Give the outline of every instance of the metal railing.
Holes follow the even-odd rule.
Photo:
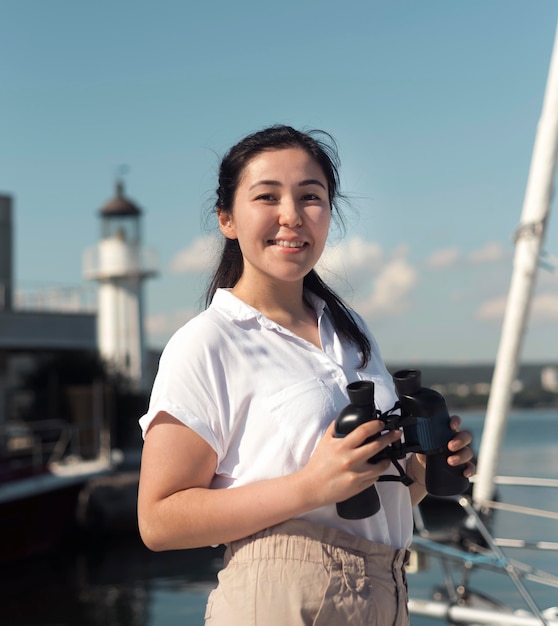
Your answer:
[[[431,539],[422,518],[419,507],[415,508],[415,532],[412,549],[423,557],[428,556],[437,558],[441,564],[447,600],[424,600],[410,598],[409,603],[410,614],[418,616],[426,616],[453,624],[505,626],[558,626],[558,608],[550,607],[544,611],[540,609],[523,582],[525,580],[558,589],[558,576],[546,572],[506,556],[500,548],[522,548],[532,550],[558,551],[558,542],[548,541],[530,541],[494,537],[479,513],[472,505],[467,497],[455,497],[455,501],[463,510],[466,520],[466,529],[477,533],[478,541],[469,539],[462,545],[452,545],[447,542]],[[483,597],[492,607],[488,608],[481,603],[477,606],[470,599],[478,595],[470,588],[469,580],[474,569],[485,570],[507,576],[530,611],[510,612],[495,608],[500,604],[496,598]],[[549,519],[558,520],[558,513],[501,502],[485,501],[482,510],[501,510]],[[522,485],[531,487],[558,488],[558,480],[541,478],[505,477],[496,477],[495,484]],[[462,575],[461,580],[455,582],[455,575],[460,571]]]
[[[47,419],[34,422],[13,421],[0,425],[0,459],[8,462],[13,461],[26,462],[36,469],[56,463],[69,456],[80,458],[82,454],[80,438],[81,429],[64,420],[58,419]]]
[[[18,311],[62,312],[83,313],[90,313],[97,311],[97,295],[96,286],[92,284],[76,285],[50,285],[46,284],[30,285],[24,285],[15,290],[13,301],[13,310]]]

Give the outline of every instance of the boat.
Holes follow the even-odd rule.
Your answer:
[[[558,151],[558,29],[554,43],[541,115],[537,130],[520,222],[515,238],[514,265],[478,456],[478,467],[471,494],[447,499],[446,506],[453,507],[451,527],[433,529],[424,518],[420,507],[415,508],[415,529],[412,547],[416,571],[424,569],[421,563],[433,558],[439,562],[443,576],[442,585],[434,590],[430,600],[411,598],[408,603],[411,616],[423,616],[449,624],[524,626],[538,625],[558,626],[558,606],[540,608],[526,582],[558,589],[558,576],[509,557],[505,549],[525,550],[528,555],[538,551],[558,551],[558,542],[494,537],[492,522],[495,510],[526,515],[525,529],[532,517],[558,522],[558,512],[502,501],[497,490],[499,485],[512,485],[516,487],[557,489],[558,480],[553,477],[541,478],[496,475],[513,394],[513,384],[519,361],[551,204]],[[496,576],[507,577],[515,590],[514,602],[498,599]],[[481,592],[475,591],[470,584],[472,572],[481,570],[490,572],[491,587]],[[522,601],[524,609],[511,608],[519,597]]]
[[[37,422],[18,422],[8,423],[0,427],[0,440],[2,451],[0,455],[0,564],[37,555],[53,549],[73,530],[80,493],[88,482],[96,477],[108,474],[114,469],[109,449],[102,444],[97,454],[88,458],[74,450],[79,433],[63,420],[42,420]]]

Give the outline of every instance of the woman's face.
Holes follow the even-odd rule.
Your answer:
[[[241,281],[246,279],[289,282],[301,281],[314,266],[322,254],[327,238],[331,216],[327,179],[318,163],[303,150],[298,147],[263,152],[253,158],[245,168],[236,191],[232,213],[219,212],[220,229],[227,238],[237,239],[244,258],[244,270]]]

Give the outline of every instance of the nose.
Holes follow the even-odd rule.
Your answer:
[[[302,213],[302,207],[294,197],[284,197],[280,203],[279,212],[279,221],[280,225],[290,227],[300,226],[303,220]]]

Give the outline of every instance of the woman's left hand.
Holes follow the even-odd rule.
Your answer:
[[[452,416],[450,422],[450,428],[457,433],[455,437],[448,442],[448,448],[450,455],[447,460],[448,464],[452,466],[466,465],[462,474],[466,477],[469,478],[475,474],[476,468],[472,460],[474,456],[472,449],[469,447],[473,439],[472,434],[468,431],[459,431],[462,421],[459,416]],[[418,453],[415,454],[417,460],[424,470],[426,466],[426,455]]]
[[[459,431],[462,422],[461,418],[457,416],[452,416],[450,422],[450,428],[457,433],[455,437],[448,442],[448,449],[451,453],[447,461],[450,466],[466,465],[462,474],[466,477],[469,478],[475,474],[476,469],[472,460],[474,456],[472,449],[469,447],[473,439],[472,434],[468,431]]]
[[[457,416],[452,416],[450,422],[450,428],[457,433],[448,443],[448,449],[450,453],[447,460],[448,464],[453,467],[464,465],[463,474],[467,479],[475,474],[476,469],[472,460],[474,456],[472,449],[469,447],[473,439],[472,434],[468,431],[460,431],[461,419]],[[427,460],[427,456],[416,452],[410,459],[407,464],[407,473],[414,482],[410,487],[411,499],[413,506],[418,504],[427,494],[425,486],[425,471]]]

